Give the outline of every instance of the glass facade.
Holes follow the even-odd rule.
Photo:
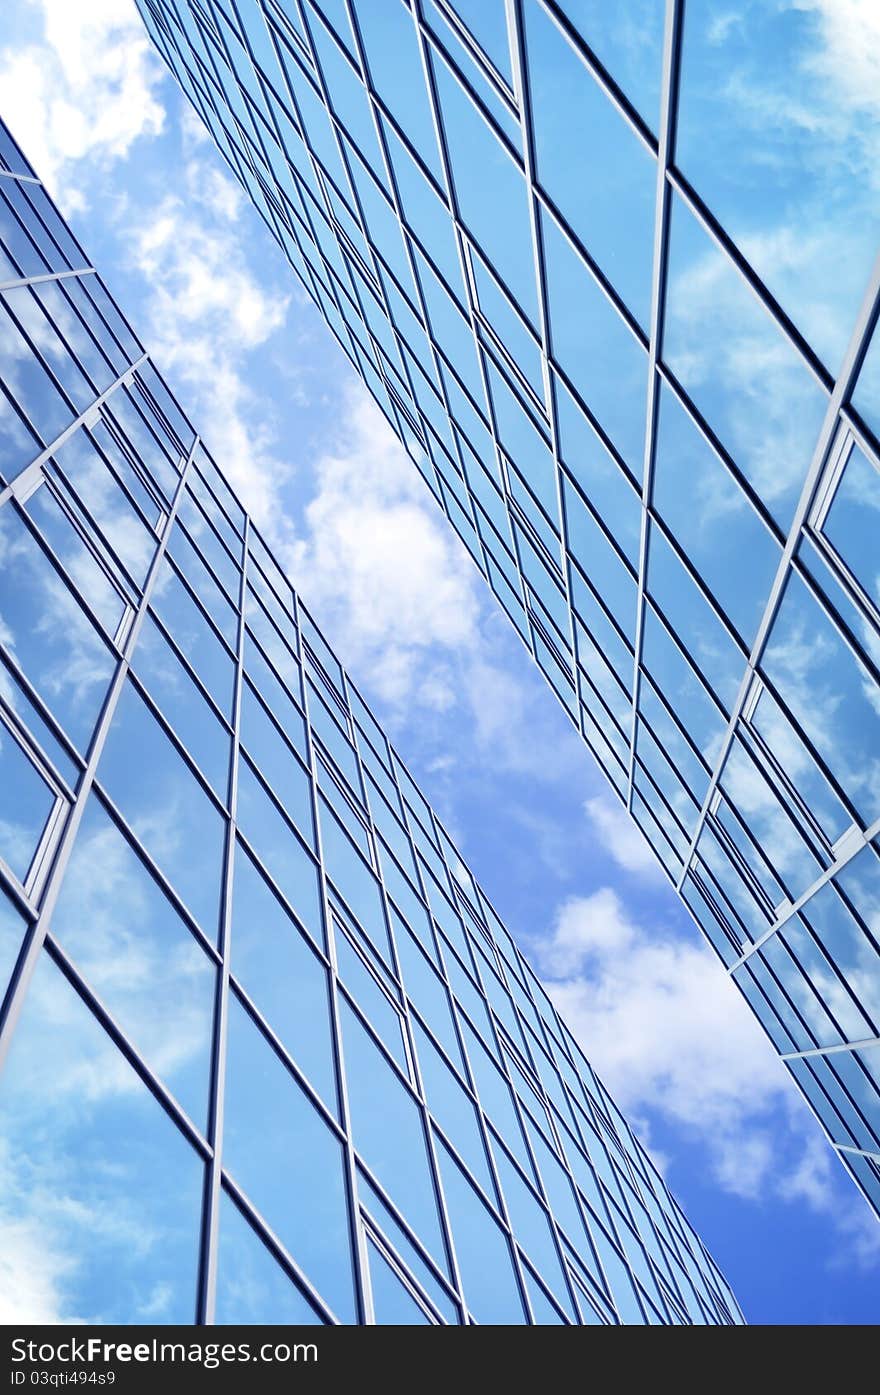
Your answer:
[[[763,1024],[852,1176],[880,1213],[880,450],[880,353],[876,113],[880,58],[823,5],[747,4],[739,20],[718,0],[137,0],[155,42],[379,405],[702,930]]]
[[[31,1321],[283,1323],[740,1323],[729,1288],[334,655],[5,128],[0,124],[0,1045],[0,1236]]]

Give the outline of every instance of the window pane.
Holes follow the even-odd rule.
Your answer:
[[[420,1112],[414,1098],[406,1089],[349,1006],[343,1001],[340,1005],[344,1039],[345,1064],[354,1146],[438,1264],[445,1269],[445,1253]]]
[[[242,759],[239,764],[238,808],[237,823],[282,892],[319,944],[323,944],[317,872],[313,861],[246,761]]]
[[[332,1111],[337,1110],[334,1053],[330,1027],[327,971],[293,923],[243,847],[237,847],[234,872],[231,950],[231,971]],[[316,901],[314,909],[316,929],[320,924]]]
[[[0,1208],[7,1260],[14,1242],[19,1257],[5,1315],[10,1322],[85,1323],[193,1323],[195,1315],[195,1291],[204,1170],[198,1158],[57,969],[45,955],[39,962],[11,1048],[0,1089],[0,1135],[8,1165]]]
[[[367,1246],[374,1311],[377,1324],[406,1325],[430,1325],[426,1314],[372,1240],[368,1240]]]
[[[120,809],[134,831],[211,939],[217,936],[225,822],[129,681],[122,692],[99,764],[98,780]]]
[[[343,1322],[355,1322],[355,1305],[342,1147],[234,995],[230,997],[225,1106],[224,1163],[331,1308]]]
[[[53,917],[52,930],[85,978],[145,1060],[169,1088],[198,1127],[206,1126],[215,979],[214,966],[94,795],[88,800]]]
[[[20,882],[25,883],[31,863],[55,802],[54,794],[29,759],[6,725],[0,720],[0,854]]]
[[[28,677],[81,752],[86,751],[114,666],[104,643],[21,520],[12,504],[0,509],[0,613],[4,647]]]
[[[527,1320],[513,1265],[509,1241],[445,1147],[439,1141],[437,1146],[445,1199],[450,1215],[454,1241],[466,1302],[477,1322],[485,1324],[524,1324]]]
[[[268,1324],[301,1325],[320,1324],[322,1320],[317,1311],[284,1271],[233,1202],[224,1192],[221,1197],[215,1323],[221,1324],[262,1325]]]

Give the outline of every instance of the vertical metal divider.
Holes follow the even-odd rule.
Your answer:
[[[522,0],[505,0],[505,13],[514,80],[514,88],[519,107],[525,177],[540,328],[541,369],[544,385],[545,401],[550,427],[550,438],[560,534],[560,566],[562,575],[571,650],[571,673],[575,705],[574,720],[580,734],[584,735],[580,709],[581,700],[578,673],[578,652],[567,550],[567,527],[560,465],[561,459],[556,395],[550,368],[550,331],[545,260],[541,217],[536,190],[536,152]]]
[[[675,889],[680,892],[686,878],[728,755],[787,582],[793,557],[822,478],[828,452],[834,441],[842,408],[850,397],[876,325],[880,322],[880,253],[876,258],[847,349],[834,385],[778,566],[725,732],[698,818]]]
[[[322,845],[318,797],[317,764],[309,712],[305,649],[302,636],[299,596],[291,587],[294,621],[296,627],[302,704],[305,715],[306,740],[311,789],[310,802],[314,827],[321,901],[327,952],[331,967],[329,990],[332,1040],[341,1126],[344,1133],[345,1185],[349,1217],[349,1231],[355,1283],[356,1305],[360,1324],[373,1325],[375,1320],[364,1231],[359,1212],[356,1173],[356,1162],[352,1137],[350,1112],[344,1062],[338,995],[338,964],[335,939],[329,902]]]
[[[647,398],[640,527],[638,583],[633,667],[630,751],[625,805],[632,817],[638,726],[638,716],[649,554],[649,517],[656,449],[660,385],[657,370],[660,358],[665,315],[671,195],[668,172],[673,159],[677,114],[684,0],[666,0],[661,95],[661,116],[657,159],[650,329],[647,382]]]
[[[0,293],[7,291],[50,282],[54,282],[96,274],[93,266],[84,266],[76,269],[65,269],[61,271],[37,274],[0,282]]]
[[[197,435],[184,461],[171,505],[149,569],[131,628],[107,690],[88,749],[86,764],[76,789],[76,797],[56,849],[50,872],[45,882],[38,915],[25,938],[6,998],[0,1023],[0,1070],[3,1065],[50,923],[85,805],[123,688],[141,627],[185,487],[188,473],[199,439]],[[71,427],[64,434],[66,438],[75,427]]]
[[[222,898],[218,944],[222,960],[216,986],[207,1137],[213,1151],[206,1173],[200,1249],[196,1318],[199,1324],[212,1325],[215,1319],[225,1099],[226,1058],[234,870],[236,839],[241,700],[243,677],[248,547],[250,520],[245,512],[239,590],[239,607],[228,782],[228,798]]]
[[[393,969],[402,990],[402,1008],[407,1037],[407,1051],[410,1059],[415,1091],[418,1098],[434,1192],[452,1275],[452,1283],[457,1293],[460,1308],[466,1320],[467,1308],[456,1253],[452,1228],[446,1205],[427,1108],[426,1098],[417,1055],[414,1032],[406,992],[406,984],[400,968],[400,962],[387,890],[378,865],[379,857],[375,842],[377,835],[373,822],[358,742],[355,736],[354,743],[356,760],[371,824],[370,834],[376,857],[380,894],[391,948]],[[343,672],[344,693],[349,712],[353,716],[348,687],[347,675]],[[406,832],[411,852],[415,852],[408,828]],[[395,774],[394,781],[403,806],[404,802]]]

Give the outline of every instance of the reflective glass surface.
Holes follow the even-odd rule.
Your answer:
[[[7,382],[36,433],[74,429],[35,466],[34,439],[6,432],[0,492],[0,1036],[10,1052],[0,1087],[0,1237],[19,1272],[22,1322],[189,1322],[207,1313],[219,1324],[358,1322],[424,1324],[641,1321],[649,1300],[668,1322],[742,1320],[721,1274],[687,1230],[678,1207],[619,1115],[601,1140],[588,1119],[611,1106],[454,845],[207,453],[150,361],[107,297],[115,349],[94,317],[71,318],[78,290],[37,302],[59,324],[25,352],[17,339]],[[626,416],[581,422],[567,443],[566,468],[585,517],[558,518],[551,425],[539,400],[542,373],[509,382],[499,337],[516,332],[540,362],[539,293],[529,269],[530,211],[509,140],[515,56],[483,5],[430,6],[458,70],[442,77],[448,137],[474,120],[463,82],[477,84],[501,124],[480,134],[509,183],[519,239],[493,296],[482,249],[480,342],[493,345],[490,387],[509,451],[517,540],[548,624],[564,632],[563,550],[590,536],[604,551],[595,601],[624,652],[635,636],[638,495],[624,459]],[[334,80],[334,108],[357,125],[370,180],[369,101],[337,42],[393,95],[403,80],[383,48],[389,33],[417,36],[405,9],[368,6],[355,34],[342,6],[309,8],[301,35]],[[412,220],[443,200],[443,165],[423,87],[412,82],[396,128],[382,116],[383,137],[408,152]],[[465,284],[452,230],[414,250],[414,277],[431,288],[429,316],[407,269],[411,322],[464,326]],[[861,893],[841,877],[835,910],[814,932],[826,953],[869,964],[872,941],[849,904]],[[7,260],[30,269],[58,264],[60,216],[27,222],[29,244],[2,240]],[[461,173],[454,196],[469,237],[493,235],[474,167]],[[265,25],[252,44],[284,91],[280,60],[298,85],[308,60],[301,46],[278,57]],[[296,104],[309,140],[338,165],[330,127],[316,92]],[[600,1212],[618,1268],[608,1290],[584,1216]],[[646,348],[594,278],[601,301],[644,379]],[[629,1160],[639,1236],[613,1207],[621,1186],[611,1152]],[[664,1225],[677,1260],[677,1293],[664,1300],[654,1225]],[[477,373],[459,391],[473,436],[489,436]],[[834,1022],[865,1020],[878,1009],[867,986]],[[455,443],[434,393],[432,428]],[[341,187],[333,196],[340,225],[354,217]],[[440,385],[426,337],[423,366]]]
[[[744,943],[781,930],[795,901],[817,891],[834,860],[855,856],[878,815],[880,612],[875,556],[880,422],[876,148],[880,59],[871,7],[749,0],[735,12],[722,1],[492,0],[345,0],[239,0],[234,25],[251,47],[227,38],[226,58],[212,66],[230,20],[220,0],[137,0],[150,34],[447,513],[548,680],[735,981]],[[350,821],[343,842],[330,819],[344,811],[325,787],[333,887],[386,956],[367,833]],[[40,371],[20,378],[30,429],[45,432],[81,390],[47,336]],[[810,1099],[834,1143],[844,1077],[828,1071]],[[385,293],[351,299],[366,260]],[[748,999],[777,1043],[779,1016],[751,990]],[[10,306],[10,374],[23,362],[19,325]],[[245,92],[267,118],[262,137],[241,115]],[[396,903],[411,922],[417,910],[399,879]],[[785,974],[789,993],[806,966],[795,958]],[[345,747],[328,751],[346,779]]]

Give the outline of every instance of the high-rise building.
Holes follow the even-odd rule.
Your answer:
[[[738,1323],[742,1317],[728,1286],[236,498],[30,167],[0,123],[0,1059],[0,1247],[16,1291],[0,1293],[2,1320],[107,1322]]]
[[[858,18],[824,5],[762,4],[738,18],[719,0],[151,0],[137,2],[156,44],[373,395],[685,903],[760,1020],[856,1182],[880,1212],[880,473],[880,364],[877,158],[879,52]]]

